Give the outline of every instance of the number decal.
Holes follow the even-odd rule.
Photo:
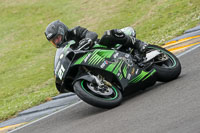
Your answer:
[[[61,81],[63,76],[64,75],[65,69],[62,64],[58,72],[58,75],[60,79]]]

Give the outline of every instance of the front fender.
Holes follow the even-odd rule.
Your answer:
[[[95,78],[87,74],[83,75],[75,79],[72,84],[74,85],[75,82],[79,80],[84,80],[88,81],[92,83],[96,83],[97,85],[97,83],[95,79]]]
[[[72,84],[74,86],[75,83],[80,80],[86,80],[87,81],[95,84],[98,85],[98,83],[96,82],[98,82],[94,76],[93,75],[89,75],[86,73],[81,76],[75,79]],[[122,91],[124,91],[124,87],[123,89],[121,85],[119,86],[118,86],[120,91],[124,92]],[[112,84],[112,83],[111,82],[111,84]],[[115,85],[116,85],[116,84],[115,83]]]

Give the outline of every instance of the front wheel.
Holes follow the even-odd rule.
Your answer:
[[[122,95],[118,88],[113,86],[112,87],[106,86],[108,85],[99,86],[92,83],[83,79],[81,80],[79,80],[74,83],[74,90],[77,95],[84,101],[94,106],[102,108],[107,108],[107,109],[116,107],[116,106],[120,105],[120,104],[122,100]]]
[[[155,68],[157,72],[156,73],[157,80],[163,82],[167,82],[175,79],[180,75],[181,71],[181,65],[179,60],[174,54],[167,50],[161,47],[154,45],[149,45],[148,48],[149,51],[156,50],[157,50],[162,53],[162,54],[155,58],[154,61],[155,65],[154,63],[154,68]]]

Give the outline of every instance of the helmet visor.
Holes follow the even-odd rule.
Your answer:
[[[51,39],[50,40],[50,41],[57,49],[59,46],[62,42],[62,35],[58,35],[56,36]]]

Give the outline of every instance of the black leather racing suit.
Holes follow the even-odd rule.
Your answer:
[[[88,30],[85,28],[78,26],[72,29],[68,30],[68,33],[66,37],[65,38],[64,42],[68,41],[69,40],[73,40],[75,41],[75,45],[72,46],[74,47],[78,47],[79,45],[79,43],[82,39],[87,38],[91,39],[92,41],[93,42],[97,40],[98,35],[94,32],[92,32]]]
[[[136,39],[136,37],[135,36],[131,36],[127,35],[123,32],[122,31],[117,29],[112,29],[114,30],[110,30],[106,31],[102,37],[99,42],[101,45],[105,45],[110,48],[114,47],[117,44],[121,44],[127,48],[130,47],[136,49],[138,52],[143,53],[146,51],[146,48],[148,44],[140,40]]]

